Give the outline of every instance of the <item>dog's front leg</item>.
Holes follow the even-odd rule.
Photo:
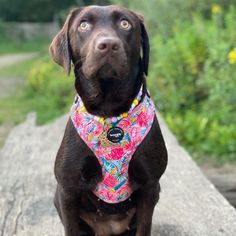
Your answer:
[[[63,223],[65,231],[65,236],[76,236],[80,235],[79,219],[80,221],[79,215],[78,196],[73,192],[75,191],[63,189],[62,187],[58,187],[55,200],[55,205],[57,205],[57,209],[61,218],[62,223]]]
[[[151,235],[151,231],[152,219],[154,208],[156,204],[159,199],[160,186],[158,182],[154,184],[148,185],[140,189],[140,194],[141,196],[137,206],[137,229],[136,236],[149,236]]]

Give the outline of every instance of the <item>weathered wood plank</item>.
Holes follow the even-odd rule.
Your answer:
[[[234,173],[230,173],[226,174],[218,174],[210,175],[210,174],[207,176],[208,178],[214,185],[219,191],[230,203],[232,205],[235,207],[236,207],[236,174]]]
[[[232,236],[236,236],[236,211],[205,177],[200,170],[192,160],[187,152],[181,147],[180,147],[175,138],[168,129],[161,119],[161,125],[167,145],[169,154],[169,163],[167,171],[161,182],[162,186],[162,191],[160,203],[155,212],[154,222],[155,227],[158,232],[158,225],[162,229],[166,226],[166,231],[161,231],[160,235],[189,236],[220,236],[225,235]]]
[[[40,236],[44,235],[51,236],[63,236],[63,229],[60,223],[52,202],[55,186],[55,180],[53,174],[53,168],[55,156],[60,143],[67,118],[63,117],[48,125],[40,127],[35,126],[35,119],[32,115],[27,121],[13,129],[9,136],[5,145],[0,153],[0,236]],[[169,163],[168,168],[161,182],[162,186],[161,200],[155,210],[153,222],[153,235],[158,236],[236,236],[236,212],[203,175],[191,159],[184,149],[179,146],[174,137],[169,131],[161,119],[161,125],[167,145],[169,153]]]
[[[0,236],[10,236],[17,235],[32,236],[53,235],[57,236],[62,235],[62,228],[57,217],[52,201],[55,185],[53,174],[53,164],[56,153],[63,131],[65,122],[65,118],[59,120],[51,125],[36,128],[34,119],[32,116],[27,122],[16,127],[10,134],[0,154],[0,178],[1,182],[0,197]]]

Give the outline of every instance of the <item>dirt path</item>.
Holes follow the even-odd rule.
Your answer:
[[[12,77],[0,76],[0,98],[8,96],[14,93],[15,89],[21,85],[22,85],[23,81],[24,81],[23,78],[17,77]],[[8,67],[26,60],[30,60],[31,59],[37,55],[37,53],[23,53],[19,54],[14,54],[4,55],[0,56],[0,69],[6,67]]]
[[[8,95],[14,94],[14,92],[17,88],[23,84],[24,80],[24,78],[18,77],[12,77],[0,76],[0,98],[10,96]],[[36,53],[22,53],[18,54],[14,54],[4,55],[0,56],[0,69],[6,67],[19,63],[23,61],[32,59],[33,58],[38,54]],[[0,125],[0,148],[2,147],[8,134],[10,131],[14,126],[14,124],[8,123],[6,124]]]
[[[0,56],[0,69],[4,67],[9,66],[22,61],[26,60],[31,59],[36,56],[37,53],[21,53],[17,54],[13,54],[5,55]]]

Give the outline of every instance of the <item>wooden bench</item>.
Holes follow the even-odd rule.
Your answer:
[[[54,160],[63,134],[67,117],[65,116],[50,124],[41,127],[35,126],[35,114],[30,114],[25,123],[19,125],[13,129],[0,153],[0,236],[63,236],[63,229],[53,205],[53,198],[55,187],[55,181],[53,173]],[[160,200],[156,207],[153,219],[153,231],[152,235],[157,236],[236,236],[236,211],[204,176],[192,160],[188,153],[178,144],[175,138],[168,129],[163,120],[159,117],[160,122],[168,149],[169,155],[169,162],[167,170],[161,181],[162,190]]]

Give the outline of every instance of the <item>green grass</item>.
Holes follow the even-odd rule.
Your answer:
[[[26,77],[28,73],[33,67],[37,61],[40,61],[40,59],[42,56],[43,55],[47,53],[48,52],[41,52],[34,58],[29,60],[23,61],[13,65],[7,66],[3,68],[0,69],[0,76],[4,76],[15,77],[19,76],[20,77]]]
[[[0,124],[9,123],[13,124],[17,124],[25,119],[27,113],[31,110],[29,104],[30,106],[28,99],[25,99],[24,92],[25,94],[25,84],[22,84],[22,86],[19,86],[15,91],[14,96],[10,95],[6,97],[0,98],[0,111],[1,109],[0,118]],[[27,71],[29,71],[32,67],[34,63],[38,60],[38,57],[27,61],[24,61],[18,64],[0,69],[0,80],[1,78],[12,77],[26,77]]]
[[[22,80],[22,84],[16,83],[18,84],[13,93],[8,96],[4,97],[0,97],[0,126],[2,126],[2,134],[0,138],[0,148],[4,143],[5,139],[7,135],[14,126],[24,121],[26,117],[29,112],[34,111],[38,104],[36,99],[31,99],[31,97],[27,96],[27,90],[26,79],[29,72],[32,68],[36,66],[43,56],[44,55],[48,55],[47,47],[48,49],[49,42],[45,41],[23,42],[7,42],[0,39],[0,56],[6,54],[24,53],[31,52],[39,52],[35,58],[11,65],[0,69],[0,79],[5,80],[12,77],[14,80],[18,78]],[[49,118],[41,118],[45,120]]]
[[[1,109],[0,118],[0,125],[4,125],[5,123],[16,124],[17,124],[23,121],[29,111],[29,101],[25,100],[22,91],[18,91],[13,95],[15,96],[3,97],[5,98],[0,98],[0,111]]]
[[[22,88],[13,96],[2,98],[0,98],[0,111],[1,109],[0,118],[0,125],[7,123],[10,123],[15,125],[20,123],[24,121],[28,113],[33,111],[37,113],[37,124],[44,124],[48,122],[53,120],[63,114],[69,111],[70,104],[69,101],[67,105],[60,109],[55,107],[53,99],[47,96],[32,96],[23,89]]]
[[[15,53],[28,52],[38,52],[46,49],[48,46],[50,42],[49,40],[39,40],[25,41],[21,40],[17,41],[1,40],[0,38],[0,55],[7,54]]]

